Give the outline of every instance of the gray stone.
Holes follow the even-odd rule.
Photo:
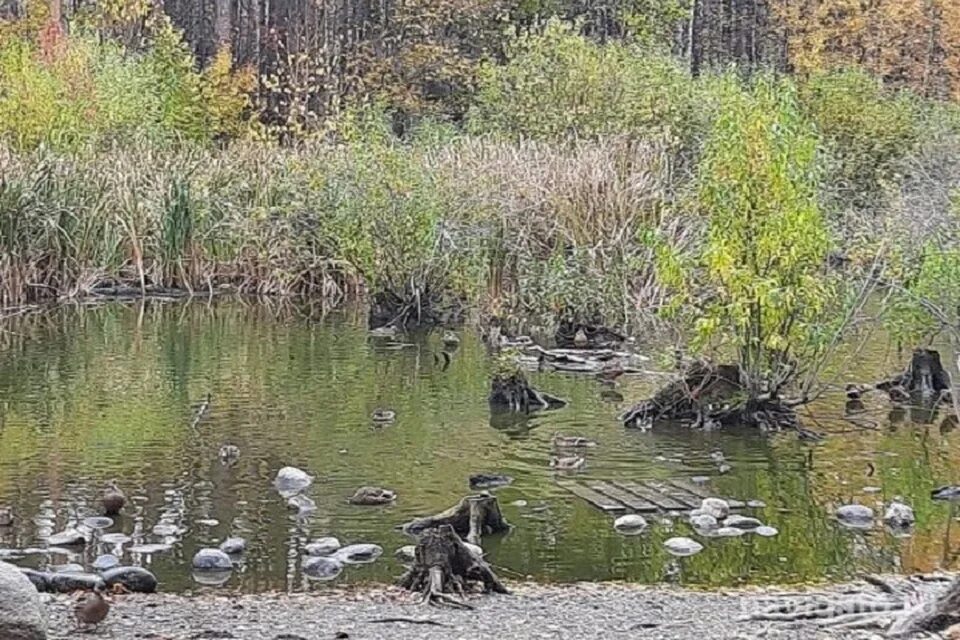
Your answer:
[[[141,567],[129,566],[118,566],[105,571],[101,574],[107,587],[111,587],[119,583],[128,590],[137,593],[153,593],[157,590],[158,582],[156,577],[149,571]]]
[[[302,470],[294,467],[283,467],[278,473],[274,483],[276,488],[282,495],[291,496],[304,490],[311,485],[314,478]]]
[[[80,531],[76,529],[68,529],[61,532],[55,533],[50,536],[47,541],[50,546],[67,546],[82,545],[86,543],[86,536]]]
[[[705,498],[702,502],[700,509],[703,513],[710,515],[717,519],[718,521],[727,517],[730,512],[729,504],[724,500],[717,498]]]
[[[700,513],[695,515],[691,515],[689,521],[694,528],[701,531],[710,531],[718,527],[717,519],[713,516],[708,514]]]
[[[671,555],[683,557],[693,555],[700,552],[703,548],[701,544],[689,538],[683,537],[675,537],[669,539],[664,542],[664,546]]]
[[[893,501],[888,507],[884,515],[883,520],[885,524],[893,528],[905,529],[914,525],[916,520],[913,509],[909,506],[898,501]]]
[[[775,536],[779,533],[777,529],[771,526],[763,525],[754,530],[754,534],[764,537],[771,537]]]
[[[339,576],[343,569],[343,564],[340,560],[330,557],[315,557],[311,556],[304,560],[302,568],[305,576],[309,579],[314,580],[325,581],[334,579]]]
[[[97,557],[93,562],[91,566],[95,570],[102,572],[113,568],[119,566],[120,560],[118,557],[112,554],[105,554]]]
[[[46,615],[37,590],[30,580],[15,566],[0,561],[0,638],[7,640],[45,640],[47,636]]]
[[[731,527],[749,531],[751,531],[763,525],[761,521],[755,518],[737,515],[730,515],[724,520],[723,525],[726,527]]]
[[[371,544],[356,544],[343,547],[333,554],[332,558],[344,564],[366,564],[374,561],[382,555],[383,549],[379,545]]]
[[[233,569],[233,562],[227,554],[218,549],[209,548],[205,548],[198,551],[194,556],[192,562],[193,568],[198,570],[221,571],[228,571]]]
[[[243,553],[246,548],[246,539],[239,537],[229,537],[220,544],[219,549],[229,555],[234,555]]]
[[[306,553],[311,556],[326,556],[335,552],[341,548],[341,543],[336,537],[322,537],[306,545],[305,548]]]
[[[630,535],[636,535],[642,533],[648,526],[647,522],[642,516],[635,514],[629,514],[617,518],[614,523],[614,529],[623,534]]]
[[[851,528],[869,528],[873,525],[874,511],[868,507],[856,504],[842,506],[837,509],[835,514],[839,522],[844,526]]]
[[[735,527],[723,526],[714,531],[713,534],[716,537],[738,537],[743,535],[747,532],[745,530]]]

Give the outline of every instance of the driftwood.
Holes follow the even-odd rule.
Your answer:
[[[666,385],[652,398],[638,403],[621,417],[626,427],[648,428],[659,422],[676,422],[706,429],[727,425],[740,424],[757,427],[765,431],[774,431],[787,428],[799,430],[799,423],[793,408],[774,393],[768,393],[752,398],[745,392],[740,369],[737,365],[716,365],[703,361],[698,361],[689,366],[681,378]]]
[[[421,592],[423,596],[422,603],[444,605],[465,609],[472,609],[470,605],[463,601],[468,581],[477,581],[483,584],[484,592],[509,593],[485,561],[467,548],[451,525],[443,525],[425,530],[416,547],[414,565],[399,579],[399,585],[408,590]]]
[[[437,515],[414,520],[402,526],[403,531],[411,535],[419,535],[428,530],[445,526],[449,527],[468,542],[479,545],[483,535],[508,531],[510,526],[503,517],[496,497],[486,491],[478,494],[464,497],[458,504]]]
[[[491,388],[488,400],[492,409],[527,413],[540,410],[560,408],[566,405],[566,401],[546,393],[537,390],[530,386],[524,375],[520,371],[508,376],[496,375],[491,382]]]
[[[938,633],[953,625],[960,623],[960,578],[953,580],[947,588],[941,595],[906,610],[902,616],[895,620],[888,630],[888,637],[907,637],[922,634]]]

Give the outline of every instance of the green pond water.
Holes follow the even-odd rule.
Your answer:
[[[0,324],[0,504],[15,508],[15,526],[0,529],[0,555],[45,546],[45,536],[96,510],[103,483],[115,477],[131,501],[109,532],[125,532],[139,542],[159,542],[151,528],[162,519],[183,527],[170,550],[149,555],[125,553],[124,562],[147,565],[160,578],[163,591],[205,590],[191,577],[190,560],[196,550],[235,535],[248,539],[248,551],[222,589],[249,591],[323,589],[342,583],[392,581],[404,570],[393,551],[412,542],[395,527],[414,517],[442,511],[469,493],[467,478],[478,471],[508,474],[516,480],[496,492],[512,532],[482,541],[489,558],[503,577],[557,582],[617,580],[720,586],[841,579],[862,570],[911,572],[956,566],[958,522],[951,523],[948,507],[928,500],[933,485],[960,481],[960,436],[939,416],[892,410],[885,396],[867,397],[856,425],[847,420],[842,384],[849,379],[876,380],[903,366],[899,355],[880,338],[845,364],[852,371],[833,380],[838,386],[803,413],[805,425],[830,434],[821,445],[804,444],[793,433],[768,436],[734,430],[705,433],[677,427],[643,432],[624,429],[616,416],[661,383],[662,357],[641,341],[634,350],[649,357],[650,374],[625,377],[617,389],[626,400],[612,403],[592,377],[554,372],[530,373],[535,386],[570,400],[569,407],[514,423],[492,420],[485,398],[492,361],[470,329],[446,369],[434,357],[442,348],[439,334],[400,337],[398,343],[370,339],[360,313],[321,314],[262,304],[149,302],[58,309]],[[647,480],[711,476],[707,488],[719,495],[767,503],[749,513],[779,530],[778,536],[702,540],[703,552],[678,559],[664,552],[665,538],[696,535],[680,517],[655,517],[645,535],[627,537],[613,531],[612,518],[560,488],[549,462],[554,432],[595,439],[579,480]],[[384,557],[369,565],[348,566],[334,583],[307,582],[300,569],[305,543],[331,534],[345,543],[371,542],[384,546]],[[881,509],[895,495],[913,504],[919,521],[911,537],[895,538],[879,524],[868,532],[843,529],[831,516],[837,505],[853,501]],[[304,519],[290,512],[271,483],[278,470],[290,464],[317,476],[307,492],[319,509]],[[74,555],[32,553],[12,561],[33,567],[75,562],[86,565],[107,548],[91,545]],[[400,498],[391,507],[354,507],[345,500],[361,484],[395,489]],[[369,416],[380,406],[397,411],[395,424],[376,429]],[[228,442],[243,452],[235,467],[221,465],[217,450]],[[213,400],[207,417],[194,429],[191,424],[196,407],[209,392]],[[711,453],[720,451],[731,469],[722,475]]]

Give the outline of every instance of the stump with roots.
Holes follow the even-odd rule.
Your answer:
[[[560,408],[566,405],[566,401],[535,389],[531,387],[522,372],[516,372],[510,375],[498,375],[493,378],[488,399],[491,409],[502,411],[508,411],[528,413],[541,410]]]
[[[422,603],[437,605],[445,605],[457,608],[473,609],[463,600],[469,580],[482,583],[485,593],[509,593],[487,563],[468,549],[450,524],[424,531],[416,547],[414,565],[399,579],[399,585],[407,590],[422,592]]]
[[[766,431],[776,431],[784,429],[798,429],[800,425],[792,405],[782,400],[774,390],[752,398],[745,392],[740,368],[735,365],[717,365],[704,361],[694,362],[686,371],[681,378],[665,386],[652,398],[641,402],[630,409],[621,417],[626,427],[648,428],[659,422],[674,422],[701,428],[708,428],[736,424],[754,426]]]
[[[944,401],[950,402],[951,381],[948,372],[943,368],[939,351],[928,349],[915,349],[912,355],[910,364],[904,372],[890,379],[877,384],[875,388],[887,392],[893,399],[902,396],[931,400],[935,402]]]
[[[458,504],[437,515],[411,521],[402,527],[403,531],[411,535],[419,535],[431,529],[448,526],[458,535],[472,544],[480,545],[482,536],[508,531],[510,526],[503,517],[496,497],[486,491],[475,495],[464,497]]]

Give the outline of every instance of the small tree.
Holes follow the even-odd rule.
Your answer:
[[[817,135],[801,114],[792,83],[765,77],[746,88],[736,80],[728,77],[718,88],[722,106],[707,141],[698,175],[697,205],[708,220],[708,235],[695,264],[685,268],[666,260],[664,272],[683,292],[675,304],[695,307],[699,316],[695,322],[698,346],[735,347],[750,400],[764,396],[773,400],[782,386],[797,373],[794,363],[815,355],[823,331],[822,315],[834,293],[823,271],[831,239],[817,203]]]

